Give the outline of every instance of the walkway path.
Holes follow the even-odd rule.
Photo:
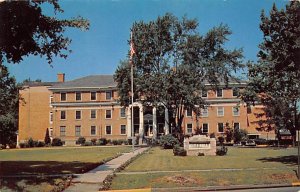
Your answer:
[[[108,175],[113,173],[113,171],[117,168],[118,168],[127,161],[139,154],[148,149],[149,148],[138,148],[133,152],[125,153],[122,155],[88,172],[83,174],[78,174],[76,178],[73,179],[71,185],[64,191],[67,192],[89,191],[90,192],[95,191],[99,191],[99,188],[102,186],[103,182]]]

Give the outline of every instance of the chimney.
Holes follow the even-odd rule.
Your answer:
[[[57,81],[60,82],[64,82],[65,80],[65,74],[63,73],[58,73],[57,76]]]

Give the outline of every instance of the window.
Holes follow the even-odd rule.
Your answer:
[[[221,89],[217,89],[216,92],[216,96],[219,97],[223,97],[223,90]]]
[[[233,116],[239,116],[240,114],[239,107],[235,107],[231,108],[233,109]]]
[[[91,126],[91,135],[96,135],[96,126]]]
[[[92,101],[96,100],[96,92],[91,92],[91,99]]]
[[[217,116],[224,116],[224,107],[217,107]]]
[[[235,121],[233,128],[234,126],[234,130],[239,130],[240,128],[240,123],[236,122]]]
[[[81,92],[77,92],[75,93],[76,101],[81,101]]]
[[[66,93],[60,93],[60,100],[62,101],[66,101],[66,96],[67,98]]]
[[[207,98],[208,94],[206,90],[203,90],[202,92],[202,96],[203,98]]]
[[[60,118],[61,120],[65,120],[66,118],[66,111],[61,111]]]
[[[232,89],[233,93],[234,98],[235,97],[239,95],[239,88],[234,88]]]
[[[53,112],[50,112],[49,117],[49,121],[51,125],[53,122]]]
[[[121,108],[120,111],[120,116],[121,118],[125,118],[126,116],[126,112],[125,108]]]
[[[94,110],[91,110],[91,116],[90,114],[91,119],[95,119],[96,117],[96,110],[92,109]]]
[[[121,125],[120,129],[121,135],[125,135],[126,133],[126,125]]]
[[[50,95],[50,102],[49,100],[50,104],[53,103],[53,95]]]
[[[60,126],[60,136],[65,136],[66,131],[66,127],[64,126]]]
[[[112,129],[111,125],[106,125],[106,130],[105,128],[106,134],[107,135],[111,135],[112,133]]]
[[[75,114],[76,118],[77,119],[81,119],[81,111],[76,111],[76,116]]]
[[[192,124],[187,124],[187,133],[192,133],[192,126],[193,128]]]
[[[106,91],[106,100],[111,100],[112,98],[112,91]]]
[[[208,123],[203,123],[202,126],[202,132],[204,133],[208,133],[209,131]]]
[[[218,131],[219,133],[223,133],[224,131],[224,124],[222,123],[218,123]]]
[[[206,107],[205,109],[201,109],[201,117],[208,117],[208,109]]]
[[[53,128],[49,128],[49,137],[52,137],[53,135]]]
[[[106,119],[111,119],[112,117],[111,110],[106,110],[106,117],[105,115]]]
[[[191,109],[187,109],[186,112],[186,116],[188,117],[192,117],[192,110]]]
[[[78,136],[76,137],[81,136],[81,126],[75,126],[75,136]]]

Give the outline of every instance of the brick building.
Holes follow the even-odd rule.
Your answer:
[[[131,137],[131,112],[130,107],[126,108],[119,105],[117,101],[118,94],[114,80],[112,75],[97,75],[89,76],[69,81],[65,81],[64,74],[58,74],[58,82],[28,84],[24,89],[20,91],[24,101],[20,103],[19,110],[19,142],[27,141],[30,137],[36,140],[44,140],[47,128],[52,138],[58,137],[62,139],[66,145],[74,145],[76,140],[81,136],[87,140],[103,138],[110,139],[125,139]],[[227,123],[232,127],[239,129],[246,129],[251,136],[254,137],[272,139],[276,138],[274,132],[267,133],[256,131],[257,120],[255,113],[260,112],[263,106],[255,106],[247,107],[237,98],[238,90],[242,89],[246,86],[246,82],[230,82],[228,87],[221,85],[219,90],[215,91],[210,90],[202,93],[202,97],[206,99],[210,105],[201,114],[201,116],[197,121],[192,111],[185,111],[186,115],[183,122],[184,134],[190,134],[195,133],[196,128],[201,128],[203,133],[219,135],[223,135]],[[168,110],[163,107],[154,108],[156,107],[143,106],[140,102],[133,103],[134,111],[134,121],[133,125],[134,134],[144,138],[156,138],[161,135],[170,133],[170,127],[168,121]]]

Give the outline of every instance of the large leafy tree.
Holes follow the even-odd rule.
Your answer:
[[[243,66],[241,62],[242,54],[242,49],[227,50],[224,45],[231,32],[226,25],[221,25],[210,30],[206,35],[202,36],[197,32],[198,22],[194,19],[190,19],[184,18],[180,20],[171,14],[167,14],[147,23],[142,21],[134,23],[132,27],[132,39],[128,42],[133,44],[135,53],[132,58],[132,62],[134,66],[134,92],[135,100],[139,100],[143,105],[162,106],[166,107],[169,111],[169,123],[172,128],[172,133],[180,137],[182,136],[182,122],[185,114],[183,109],[189,109],[194,111],[198,116],[201,108],[204,108],[207,104],[201,97],[201,91],[205,89],[205,83],[211,83],[215,89],[220,82],[228,83],[229,79],[233,76],[233,72],[239,69]],[[127,62],[122,62],[115,72],[115,80],[117,81],[121,104],[127,106],[130,104],[130,64]]]
[[[73,27],[83,29],[88,29],[89,25],[89,22],[81,17],[66,19],[59,19],[56,17],[57,13],[62,13],[63,11],[59,5],[57,0],[37,0],[11,1],[9,0],[0,2],[0,64],[5,61],[9,63],[19,63],[24,56],[33,55],[45,56],[48,62],[51,63],[54,56],[58,56],[66,58],[69,52],[68,45],[70,44],[71,40],[63,34],[67,27]],[[54,11],[54,16],[49,16],[45,15],[41,6],[45,3],[53,5]]]
[[[14,78],[10,76],[6,66],[2,66],[0,64],[0,144],[4,144],[4,145],[9,143],[16,142],[16,135],[18,120],[17,121],[18,115],[19,94],[18,93],[19,89]]]
[[[288,4],[287,4],[285,9],[278,10],[274,4],[268,17],[262,10],[260,28],[264,36],[263,42],[259,46],[260,50],[258,53],[258,64],[249,64],[249,84],[243,96],[243,99],[248,102],[258,102],[264,105],[265,109],[263,114],[258,114],[259,116],[263,115],[267,118],[260,122],[260,129],[267,130],[288,128],[294,135],[299,125],[299,110],[298,106],[300,101],[300,1],[292,1]]]

